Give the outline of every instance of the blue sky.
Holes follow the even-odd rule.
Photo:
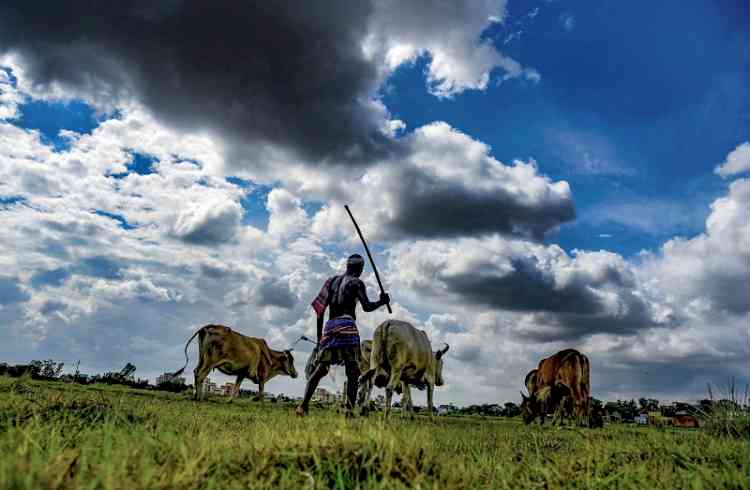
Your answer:
[[[45,12],[24,4],[12,8],[14,25],[0,25],[0,213],[9,233],[0,242],[0,333],[14,342],[0,349],[0,358],[80,358],[94,371],[134,361],[141,375],[153,377],[180,362],[182,343],[201,323],[224,323],[281,347],[315,328],[308,304],[324,279],[340,270],[343,256],[361,249],[341,205],[351,204],[374,250],[398,317],[413,322],[436,342],[451,343],[444,399],[460,403],[514,399],[524,374],[542,356],[565,347],[578,347],[592,358],[594,389],[603,399],[647,395],[665,398],[700,398],[706,382],[745,374],[750,345],[750,301],[741,294],[750,279],[750,180],[750,13],[744,3],[505,1],[439,3],[342,2],[335,13],[345,21],[330,26],[313,6],[301,23],[281,5],[268,9],[273,22],[260,22],[233,2],[218,2],[217,10],[196,16],[189,5],[163,11],[144,32],[142,12],[126,6],[88,23],[86,4],[73,0],[54,8],[77,13],[82,22],[40,31]],[[360,327],[365,338],[387,314],[363,315]],[[277,380],[274,390],[301,393],[300,382]],[[189,35],[170,28],[173,15],[185,26],[201,17]],[[297,36],[280,36],[267,26],[288,26]],[[303,346],[296,361],[301,368],[308,353]],[[674,373],[690,373],[671,385]]]
[[[483,34],[515,57],[529,63],[542,73],[541,83],[514,80],[497,82],[484,92],[467,92],[439,102],[423,90],[425,59],[401,67],[390,79],[383,99],[390,110],[410,128],[441,119],[491,145],[495,156],[503,162],[534,157],[545,175],[571,182],[579,219],[564,227],[557,239],[565,248],[608,249],[630,256],[645,248],[653,248],[676,233],[689,236],[700,232],[711,201],[724,191],[724,182],[712,172],[730,150],[746,139],[750,128],[749,69],[747,47],[749,17],[739,8],[696,2],[686,9],[683,2],[599,2],[596,7],[589,3],[554,2],[537,6],[510,2],[507,23],[491,25]],[[649,216],[648,221],[660,222],[650,229],[622,224],[623,216],[591,217],[601,205],[640,203],[647,214],[653,201],[674,205],[677,216]],[[572,26],[566,29],[564,19],[574,19]],[[503,43],[515,32],[519,36]]]

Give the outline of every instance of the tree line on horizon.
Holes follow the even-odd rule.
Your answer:
[[[180,393],[193,388],[185,383],[183,378],[171,378],[166,376],[159,383],[151,384],[148,379],[135,378],[136,365],[128,362],[122,370],[91,375],[75,372],[71,374],[63,374],[64,362],[48,360],[33,360],[27,364],[12,365],[0,361],[0,376],[4,375],[14,377],[28,376],[36,380],[58,381],[71,382],[83,385],[99,383],[110,385],[121,385],[139,389],[150,389]],[[716,400],[712,398],[701,399],[697,404],[678,402],[663,404],[652,398],[643,398],[627,400],[604,401],[592,397],[591,407],[593,412],[626,422],[633,422],[641,413],[658,412],[667,417],[673,416],[678,412],[686,412],[692,415],[710,414],[716,407],[729,407],[739,410],[750,408],[737,400],[723,399]],[[517,417],[520,413],[520,406],[512,401],[502,404],[496,403],[474,404],[460,407],[450,404],[441,405],[446,414],[475,415],[493,417]],[[281,394],[270,401],[293,401],[292,397]],[[257,393],[252,390],[241,390],[241,396],[251,396]],[[396,401],[394,409],[400,405]],[[421,407],[415,406],[417,412]]]

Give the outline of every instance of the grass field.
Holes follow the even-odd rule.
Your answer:
[[[504,419],[452,418],[402,420],[397,416],[386,424],[378,416],[348,420],[330,410],[316,409],[305,419],[294,418],[291,406],[218,398],[197,404],[184,395],[96,386],[89,387],[0,377],[0,488],[209,488],[518,488],[522,487],[651,488],[750,488],[750,444],[747,440],[718,438],[701,431],[612,426],[599,430],[524,426],[517,421]]]

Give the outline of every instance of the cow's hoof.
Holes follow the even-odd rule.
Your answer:
[[[363,417],[367,417],[369,414],[369,410],[366,408],[361,408],[360,413],[361,416]]]

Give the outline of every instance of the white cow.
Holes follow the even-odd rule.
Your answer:
[[[393,391],[400,387],[403,391],[404,409],[412,412],[410,384],[420,389],[427,389],[427,403],[431,416],[433,412],[433,394],[434,386],[443,386],[442,370],[443,364],[442,357],[449,349],[447,343],[444,349],[434,352],[432,351],[430,342],[425,332],[417,329],[406,321],[386,320],[377,327],[374,334],[369,370],[360,377],[360,386],[370,382],[386,391],[385,417],[389,415]],[[362,403],[366,407],[369,403],[369,389]]]

